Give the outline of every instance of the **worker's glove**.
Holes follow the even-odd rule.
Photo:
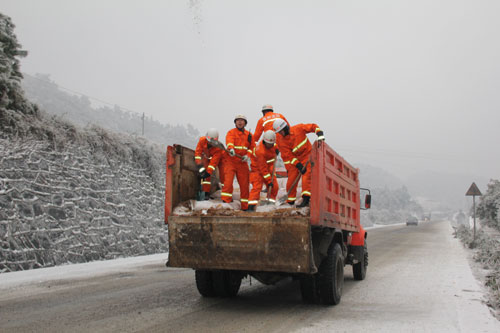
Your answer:
[[[273,187],[273,182],[269,182],[271,183],[267,184],[268,189],[269,188]]]
[[[248,135],[248,141],[251,145],[252,141],[252,135],[250,132]]]
[[[300,174],[305,174],[307,169],[307,167],[303,165],[300,162],[296,164],[296,168],[302,173]]]
[[[277,155],[281,154],[280,153],[279,149],[275,149],[276,156]]]
[[[246,155],[245,154],[242,158],[243,163],[244,162],[248,162],[249,161],[249,157]]]
[[[323,131],[319,131],[315,134],[319,137],[318,138],[317,140],[320,142],[325,140],[324,134]]]
[[[199,173],[200,177],[204,179],[210,177],[210,173],[208,173],[208,171],[203,167],[202,166],[199,170]]]
[[[230,156],[235,156],[235,154],[236,154],[234,149],[232,147],[228,152]]]

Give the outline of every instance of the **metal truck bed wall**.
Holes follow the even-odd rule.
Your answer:
[[[360,218],[359,214],[360,208],[359,169],[353,167],[331,148],[325,143],[319,145],[315,142],[311,154],[311,161],[313,164],[311,186],[310,221],[312,226],[326,226],[354,232],[359,232],[360,228]]]
[[[246,217],[238,216],[169,216],[169,250],[170,254],[168,265],[172,267],[188,267],[198,269],[223,269],[249,271],[262,271],[296,273],[310,273],[316,270],[313,264],[310,234],[310,226],[308,218],[278,218],[250,216]]]

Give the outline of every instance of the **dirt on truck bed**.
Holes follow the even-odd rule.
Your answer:
[[[257,211],[249,212],[241,211],[236,203],[224,203],[219,199],[212,199],[210,200],[202,201],[190,200],[184,201],[175,208],[173,214],[175,216],[242,216],[246,217],[250,216],[267,217],[306,217],[310,215],[310,209],[307,207],[298,209],[287,204],[283,204],[278,206],[274,204],[262,205],[257,206]]]

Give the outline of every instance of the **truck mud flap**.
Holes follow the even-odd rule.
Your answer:
[[[168,267],[187,267],[197,269],[221,269],[251,271],[265,271],[295,273],[312,273],[317,270],[313,263],[309,219],[304,217],[277,217],[234,216],[170,216],[168,220],[169,230],[169,256]]]

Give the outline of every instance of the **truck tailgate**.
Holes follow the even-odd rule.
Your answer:
[[[169,256],[168,267],[186,267],[198,269],[221,269],[251,271],[266,271],[296,273],[310,273],[315,271],[312,256],[312,248],[310,236],[310,223],[307,217],[224,216],[169,216],[168,220],[169,230]]]

